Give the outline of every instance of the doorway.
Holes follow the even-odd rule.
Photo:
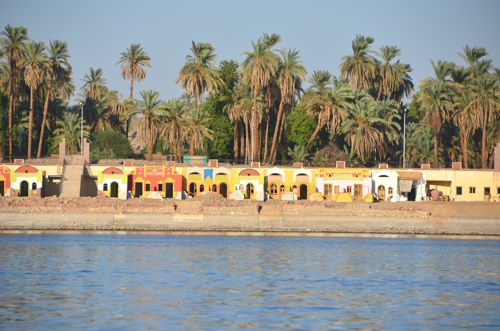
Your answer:
[[[137,198],[142,196],[143,192],[143,187],[142,182],[136,182],[135,185],[134,197],[136,197]]]
[[[28,191],[29,193],[29,185],[27,181],[22,181],[20,187],[20,197],[27,197],[29,196]]]
[[[0,196],[4,196],[5,194],[5,183],[4,181],[0,181]]]
[[[302,200],[307,200],[308,190],[307,185],[303,184],[301,184],[300,187],[300,192],[299,199]]]
[[[246,189],[246,193],[247,199],[252,199],[254,194],[254,185],[250,183],[248,185],[247,183]]]
[[[377,197],[379,201],[385,201],[385,187],[382,185],[380,185],[377,190]]]
[[[220,186],[220,194],[225,198],[227,198],[227,184],[225,183],[221,183]]]
[[[166,198],[173,198],[173,183],[167,183],[165,184],[166,194]]]
[[[354,200],[357,201],[361,201],[362,199],[362,184],[354,184]]]
[[[112,182],[111,185],[110,197],[113,198],[117,198],[118,196],[118,183],[114,182]]]

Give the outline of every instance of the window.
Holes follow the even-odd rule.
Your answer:
[[[147,191],[150,191],[150,185],[148,182],[145,187],[146,192]]]
[[[388,194],[392,195],[393,193],[393,189],[394,188],[390,187],[388,189]]]
[[[325,184],[324,188],[325,196],[331,196],[332,194],[333,189],[333,185],[331,184]]]
[[[490,195],[490,187],[485,187],[484,191],[484,195]]]
[[[33,182],[32,185],[32,190],[36,190],[37,189],[37,185],[36,182]]]
[[[270,190],[270,194],[272,195],[276,195],[277,193],[277,185],[273,183],[272,185],[271,183]]]
[[[215,183],[212,187],[212,192],[217,192],[217,186]]]
[[[498,188],[497,189],[497,194],[500,194],[500,187]]]
[[[469,193],[471,194],[475,194],[476,192],[476,188],[474,187],[469,187]]]
[[[334,192],[335,194],[339,194],[340,190],[339,191],[339,186],[335,186],[334,188]]]
[[[456,195],[462,195],[462,187],[456,187]]]
[[[347,188],[347,193],[352,193],[352,188],[353,187],[349,186]]]
[[[108,184],[104,184],[103,187],[103,191],[108,191]]]
[[[164,184],[160,183],[158,185],[158,191],[161,191],[159,192],[163,191],[163,185]]]
[[[204,186],[202,183],[200,186],[200,192],[204,192]]]
[[[280,193],[285,193],[285,187],[286,186],[282,185],[280,187]]]

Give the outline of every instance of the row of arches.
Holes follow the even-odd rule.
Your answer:
[[[211,185],[199,184],[192,182],[188,185],[189,190],[188,193],[191,196],[196,196],[199,194],[197,193],[210,192],[217,193],[221,194],[224,198],[228,198],[228,187],[226,183],[220,183],[219,185],[215,184]]]
[[[269,186],[269,194],[272,199],[281,199],[283,195],[283,194],[287,193],[285,187],[283,184],[279,185],[276,183],[271,183]],[[291,193],[293,193],[297,194],[298,199],[303,200],[307,200],[308,198],[308,186],[305,184],[301,184],[298,188],[296,184],[291,187]]]

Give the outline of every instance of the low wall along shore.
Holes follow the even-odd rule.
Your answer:
[[[500,204],[484,202],[449,202],[351,203],[298,201],[269,201],[265,202],[247,201],[233,201],[213,196],[182,201],[174,200],[164,200],[134,199],[123,201],[115,199],[75,198],[62,199],[58,198],[35,199],[31,198],[0,198],[0,230],[111,230],[164,231],[237,231],[250,232],[255,231],[365,233],[476,235],[500,235]]]

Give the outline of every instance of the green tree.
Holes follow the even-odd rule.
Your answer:
[[[185,137],[187,125],[186,116],[187,109],[186,104],[180,98],[175,98],[167,101],[165,105],[165,116],[161,132],[161,136],[171,147],[174,153],[175,162],[182,162],[181,146]]]
[[[122,71],[121,72],[121,77],[124,79],[130,79],[130,94],[129,98],[133,99],[133,90],[134,80],[140,82],[146,78],[146,66],[152,68],[150,64],[150,58],[146,52],[140,46],[140,44],[132,44],[130,48],[127,48],[126,52],[122,52],[120,60],[115,64],[121,64]]]
[[[345,133],[345,139],[349,146],[354,149],[363,163],[366,156],[372,153],[376,150],[380,155],[385,156],[386,147],[384,133],[388,126],[386,119],[378,117],[378,111],[376,102],[371,96],[367,95],[356,101],[352,109],[348,109],[349,117],[341,124],[342,133]]]
[[[13,131],[14,119],[19,96],[18,91],[18,86],[20,77],[18,63],[22,56],[22,51],[24,43],[28,40],[28,30],[23,27],[12,27],[8,24],[0,34],[6,36],[0,40],[0,45],[6,54],[10,73],[9,92],[9,133],[8,137],[9,143],[9,156],[12,157],[13,153]]]
[[[341,72],[341,78],[349,80],[351,88],[356,89],[361,89],[365,91],[373,87],[377,72],[377,62],[375,58],[369,54],[373,52],[370,45],[374,42],[374,38],[370,37],[365,37],[361,35],[356,35],[356,37],[352,44],[353,55],[343,57],[342,62],[339,68]]]
[[[90,135],[90,140],[92,147],[92,152],[91,159],[108,158],[130,158],[134,156],[134,153],[130,144],[129,140],[123,135],[118,132],[109,130],[95,132]]]
[[[186,128],[190,133],[190,155],[195,155],[195,149],[203,149],[204,138],[213,139],[213,131],[209,129],[210,124],[211,120],[203,110],[198,108],[193,108],[187,113],[186,120]]]
[[[91,66],[90,71],[90,75],[85,73],[84,79],[81,80],[85,82],[83,88],[82,86],[82,91],[88,96],[98,101],[104,98],[107,94],[109,92],[106,86],[107,82],[105,78],[103,78],[103,72],[101,68],[94,70]]]
[[[272,52],[271,48],[281,41],[281,37],[276,34],[269,35],[265,33],[257,42],[252,41],[253,51],[243,53],[246,57],[242,64],[243,82],[249,85],[253,91],[253,113],[252,118],[259,118],[258,99],[259,92],[266,86],[273,76],[277,73],[280,61],[279,56]],[[258,154],[258,148],[254,148],[258,145],[257,135],[255,133],[252,138],[253,154],[250,159],[255,160],[259,159]],[[258,128],[260,121],[253,121],[252,126],[253,126],[252,131],[257,134]]]
[[[223,84],[223,82],[219,75],[218,67],[215,65],[216,59],[215,49],[208,43],[195,43],[193,40],[191,50],[193,54],[186,57],[187,62],[180,71],[175,83],[181,85],[181,89],[186,91],[188,93],[194,96],[193,107],[196,108],[198,104],[198,97],[204,97],[205,91],[209,92],[213,90],[217,91]]]
[[[487,168],[488,155],[487,136],[487,132],[488,124],[494,121],[499,117],[500,103],[500,86],[495,76],[490,74],[474,79],[471,89],[471,97],[472,101],[470,102],[468,107],[472,108],[475,112],[482,132],[481,141],[481,160],[483,169]]]
[[[66,145],[69,150],[69,154],[75,154],[79,151],[81,151],[81,126],[80,118],[77,114],[71,113],[67,113],[62,120],[57,120],[57,128],[55,132],[58,137],[66,139]],[[85,138],[89,137],[88,131],[88,127],[84,127],[83,134]]]
[[[46,81],[47,85],[43,113],[43,117],[40,132],[39,147],[38,145],[37,158],[41,157],[43,143],[46,123],[49,106],[49,101],[54,99],[57,94],[61,95],[64,98],[69,98],[73,93],[74,87],[71,81],[71,66],[68,61],[70,56],[67,47],[67,43],[56,40],[53,41],[49,40],[49,44],[47,47],[48,55],[48,59],[45,64],[46,66]]]
[[[28,127],[28,158],[32,158],[32,136],[33,132],[32,130],[34,125],[33,121],[34,111],[34,92],[42,82],[44,74],[44,70],[47,60],[45,52],[45,44],[41,42],[28,41],[23,47],[22,56],[18,63],[18,65],[24,68],[24,80],[30,90],[29,126]]]
[[[160,116],[165,114],[165,103],[159,100],[160,93],[153,90],[145,90],[140,93],[143,99],[139,102],[142,115],[143,115],[139,124],[140,130],[139,132],[141,139],[145,141],[147,146],[148,152],[147,159],[151,161],[153,157],[153,149],[157,141],[161,122]]]
[[[286,113],[290,113],[292,106],[293,98],[297,89],[301,90],[301,86],[307,72],[300,58],[298,50],[292,49],[286,50],[284,48],[279,51],[281,55],[281,62],[278,75],[278,78],[281,95],[279,108],[276,121],[276,126],[274,133],[269,160],[271,164],[274,164],[278,148],[278,139],[282,136]]]
[[[420,104],[429,128],[434,132],[434,155],[436,160],[439,160],[439,152],[440,138],[442,127],[449,115],[449,112],[454,108],[450,100],[449,90],[445,88],[445,83],[439,80],[432,83],[426,84],[422,86],[420,97]]]

